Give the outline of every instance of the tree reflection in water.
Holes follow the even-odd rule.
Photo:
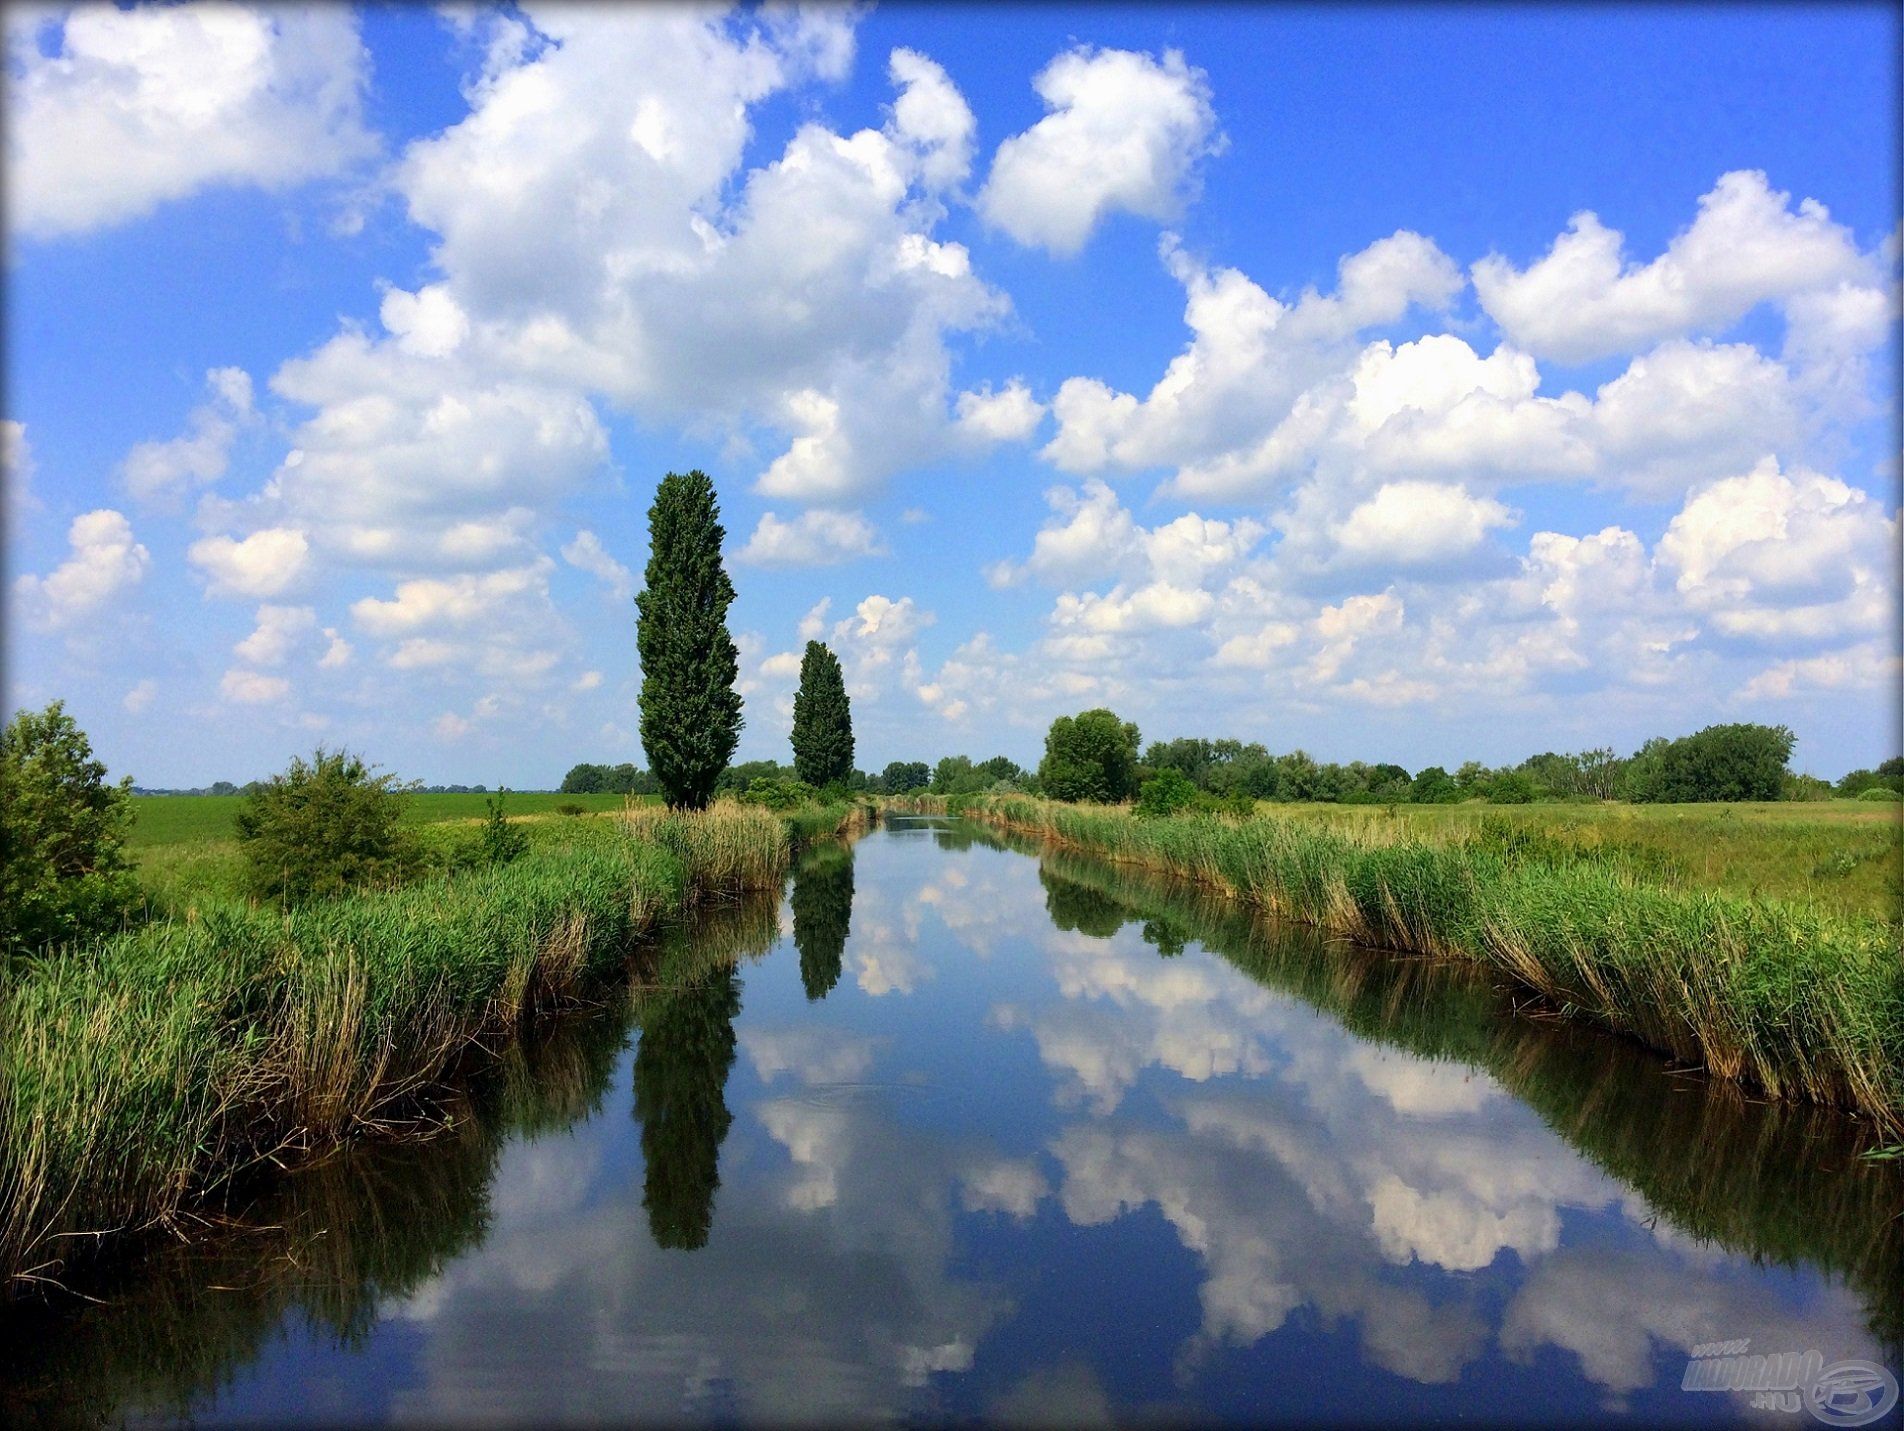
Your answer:
[[[739,960],[772,948],[778,937],[777,900],[753,898],[707,910],[664,942],[659,954],[657,979],[635,1002],[641,1032],[634,1064],[634,1116],[641,1124],[641,1144],[646,1167],[643,1200],[654,1240],[663,1248],[690,1250],[705,1246],[712,1226],[720,1147],[732,1122],[724,1087],[736,1053],[734,1021],[740,1010]]]
[[[808,1001],[822,1000],[836,985],[842,973],[844,948],[850,932],[850,919],[854,893],[853,853],[850,846],[828,842],[808,850],[795,871],[791,899],[794,941],[798,951],[801,978]]]

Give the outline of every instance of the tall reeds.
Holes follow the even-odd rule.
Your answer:
[[[1891,1133],[1904,1129],[1904,963],[1893,927],[1879,920],[1831,913],[1814,905],[1651,887],[1644,869],[1619,856],[1486,839],[1434,845],[1385,832],[1367,837],[1266,815],[1239,821],[1201,815],[1142,821],[1119,809],[1000,797],[971,801],[965,813],[1055,842],[1190,878],[1283,918],[1314,925],[1377,948],[1482,960],[1560,1008],[1575,1010],[1688,1062],[1779,1096],[1830,1104],[1866,1114]]]

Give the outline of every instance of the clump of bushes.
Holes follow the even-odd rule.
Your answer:
[[[423,865],[419,844],[402,822],[401,787],[393,775],[376,773],[359,757],[347,751],[330,752],[320,746],[309,763],[297,756],[286,771],[251,789],[233,824],[245,859],[247,888],[254,896],[287,905],[361,889],[395,886]]]
[[[131,825],[130,777],[109,784],[104,764],[93,759],[90,742],[57,700],[40,712],[20,711],[0,735],[0,962],[101,934],[121,925],[140,904],[140,892],[123,847]]]
[[[816,801],[819,793],[809,784],[796,778],[774,777],[755,777],[738,797],[744,803],[779,811],[789,810]]]
[[[1143,818],[1154,818],[1172,815],[1195,806],[1200,792],[1182,772],[1174,768],[1166,767],[1142,785],[1134,813]]]
[[[1897,803],[1904,800],[1904,793],[1884,787],[1866,787],[1855,797],[1862,801]]]

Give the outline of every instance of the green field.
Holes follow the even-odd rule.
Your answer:
[[[156,912],[182,915],[207,902],[243,897],[243,861],[232,823],[244,796],[186,796],[133,796],[134,823],[127,847]],[[572,809],[579,806],[586,816],[599,817],[619,812],[628,804],[653,804],[656,798],[605,794],[510,793],[504,807],[510,819],[527,825],[533,845],[547,842],[569,823]],[[417,827],[427,847],[444,848],[456,840],[470,838],[473,825],[485,818],[488,796],[479,794],[409,794],[402,796],[408,820]]]
[[[246,797],[239,795],[154,795],[133,797],[134,825],[128,845],[136,851],[183,842],[232,840],[232,820]],[[406,812],[418,825],[484,818],[488,796],[480,794],[410,794],[403,796]],[[654,798],[597,794],[509,793],[504,804],[509,816],[553,813],[558,805],[578,805],[591,812],[619,810],[630,797],[640,802]]]
[[[1581,803],[1409,805],[1264,804],[1259,813],[1294,818],[1340,834],[1367,839],[1406,837],[1433,843],[1469,842],[1487,826],[1519,830],[1586,852],[1619,855],[1646,868],[1650,883],[1681,889],[1703,889],[1818,903],[1836,912],[1898,919],[1904,896],[1904,806],[1894,803],[1845,800],[1724,804],[1665,804]]]

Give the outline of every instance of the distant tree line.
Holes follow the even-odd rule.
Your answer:
[[[1360,804],[1625,800],[1640,803],[1791,800],[1904,795],[1904,759],[1891,758],[1872,770],[1852,771],[1835,784],[1788,769],[1795,738],[1787,727],[1745,723],[1716,725],[1677,739],[1653,738],[1625,757],[1606,746],[1573,753],[1545,752],[1497,768],[1472,760],[1451,771],[1435,764],[1414,772],[1394,762],[1323,762],[1302,750],[1273,755],[1262,743],[1226,738],[1182,737],[1140,745],[1138,728],[1103,708],[1054,720],[1047,736],[1045,756],[1034,773],[1001,756],[980,763],[954,755],[929,768],[924,762],[893,762],[869,784],[876,792],[964,794],[1006,788],[1068,801],[1140,802],[1159,813],[1192,805],[1240,807],[1258,801]]]

